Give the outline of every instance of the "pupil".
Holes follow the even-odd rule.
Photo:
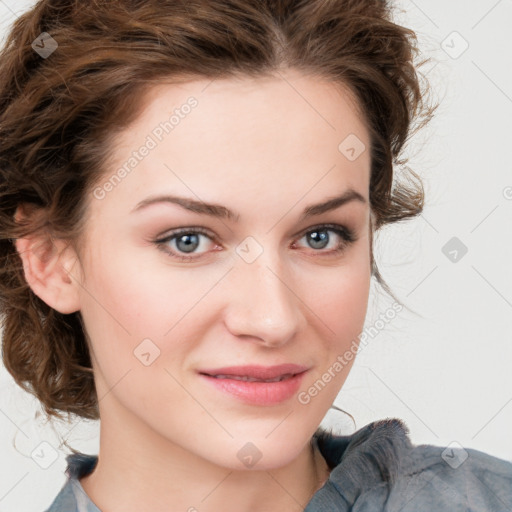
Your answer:
[[[198,242],[198,236],[195,234],[187,234],[179,237],[177,244],[179,250],[185,252],[193,252],[197,248]],[[314,248],[319,249],[323,248],[328,244],[329,238],[326,229],[322,231],[315,231],[310,233],[311,243],[310,245]]]
[[[183,250],[183,252],[190,252],[194,251],[197,247],[198,241],[198,237],[195,233],[191,235],[184,235],[180,236],[177,242],[177,245],[179,250]],[[182,241],[186,241],[184,245],[180,245]]]
[[[317,248],[324,248],[327,244],[323,242],[328,242],[328,237],[327,233],[324,229],[323,231],[315,231],[310,233],[311,239],[315,238],[318,240],[313,240],[313,244],[312,247]]]

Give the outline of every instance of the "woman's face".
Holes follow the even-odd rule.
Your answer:
[[[78,269],[73,270],[79,286],[81,312],[89,338],[99,402],[103,438],[158,457],[169,449],[199,457],[225,467],[242,469],[255,463],[261,469],[282,466],[299,455],[335,399],[353,363],[343,354],[355,351],[357,337],[363,328],[370,283],[369,135],[346,93],[331,83],[290,71],[276,78],[199,80],[178,85],[160,85],[151,90],[147,105],[140,118],[119,136],[108,172],[91,194],[84,249]],[[300,376],[277,383],[253,382],[210,376],[230,373],[222,368],[248,365],[268,367],[286,364],[299,365],[276,370],[279,375],[305,370]],[[317,206],[344,195],[347,201],[330,204],[333,208]],[[179,197],[182,206],[164,196]],[[353,242],[345,238],[346,232],[352,233]]]

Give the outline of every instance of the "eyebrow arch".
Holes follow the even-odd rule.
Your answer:
[[[158,195],[148,197],[140,202],[132,209],[130,213],[136,212],[156,203],[167,203],[176,204],[186,209],[195,213],[207,215],[219,218],[224,218],[238,223],[240,215],[221,205],[213,203],[207,203],[188,198],[171,195]],[[335,209],[352,201],[358,201],[366,205],[366,199],[358,192],[353,189],[347,189],[342,195],[327,199],[326,201],[316,204],[307,206],[303,211],[300,221],[302,221],[313,216],[316,216]]]

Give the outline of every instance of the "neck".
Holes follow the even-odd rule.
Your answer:
[[[212,512],[220,510],[227,512],[271,512],[275,511],[302,512],[316,491],[322,487],[329,475],[329,468],[315,443],[309,441],[296,459],[281,467],[267,470],[236,470],[219,466],[165,440],[158,442],[141,432],[134,436],[126,429],[119,429],[119,423],[110,426],[107,421],[101,420],[99,459],[94,471],[80,481],[86,493],[101,510],[122,510],[126,512],[145,510],[161,511],[176,510],[191,512]]]

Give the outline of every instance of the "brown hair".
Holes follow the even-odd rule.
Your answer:
[[[370,204],[375,220],[371,233],[386,224],[418,215],[423,209],[423,187],[417,175],[410,170],[408,186],[393,179],[393,169],[410,134],[429,120],[435,108],[427,106],[414,59],[418,52],[415,33],[392,22],[392,7],[383,0],[89,0],[42,0],[15,21],[0,56],[0,310],[3,326],[3,363],[19,385],[39,398],[47,415],[61,417],[60,411],[90,419],[100,418],[90,357],[80,313],[60,314],[34,294],[25,279],[21,260],[13,241],[45,229],[53,237],[78,243],[85,222],[88,195],[104,174],[115,135],[135,120],[143,107],[143,94],[151,84],[181,77],[223,78],[238,75],[261,76],[289,67],[345,85],[354,93],[371,135]],[[43,58],[31,44],[45,31],[59,44],[52,54]],[[15,222],[15,209],[24,202],[33,205],[35,214],[25,222]],[[372,255],[372,275],[391,294],[379,273]]]

